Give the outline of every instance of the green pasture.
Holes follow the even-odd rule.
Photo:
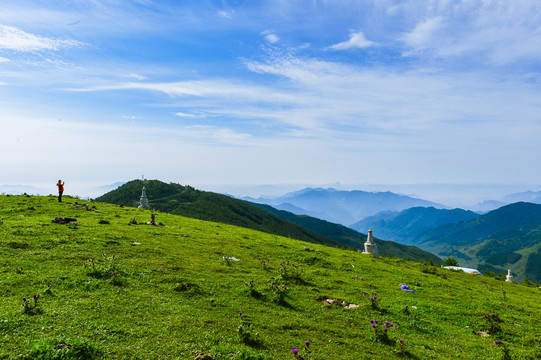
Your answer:
[[[424,359],[541,359],[541,306],[540,289],[444,269],[426,264],[390,258],[377,259],[357,252],[308,243],[238,227],[154,212],[157,225],[147,225],[151,218],[151,211],[65,197],[61,204],[54,196],[1,196],[0,201],[0,359],[301,359],[380,359],[399,358]],[[59,224],[51,222],[56,217],[76,218],[77,223]],[[411,291],[400,288],[406,284]]]

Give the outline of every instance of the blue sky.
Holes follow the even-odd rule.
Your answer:
[[[300,187],[333,185],[351,189],[419,184],[514,184],[533,190],[540,190],[541,116],[541,2],[536,0],[436,1],[322,1],[206,1],[98,0],[76,1],[0,1],[0,116],[2,127],[0,185],[27,184],[51,193],[58,178],[66,180],[66,192],[87,196],[92,187],[144,177],[240,194],[259,185]]]

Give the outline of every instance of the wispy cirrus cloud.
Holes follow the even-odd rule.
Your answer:
[[[68,40],[49,38],[32,34],[11,26],[0,25],[0,48],[21,52],[35,52],[47,50],[57,51],[61,48],[83,46],[84,43],[74,40]]]
[[[222,98],[237,102],[239,101],[243,102],[258,101],[268,103],[276,102],[287,103],[295,101],[295,97],[287,91],[277,91],[265,86],[237,80],[219,79],[209,79],[207,80],[199,80],[175,82],[161,82],[157,83],[145,82],[132,82],[67,89],[67,90],[77,92],[113,91],[116,90],[135,90],[152,91],[162,93],[172,97]]]
[[[539,89],[526,83],[521,79],[515,79],[478,72],[453,73],[422,71],[396,72],[383,69],[367,69],[362,67],[323,61],[294,58],[285,58],[275,62],[265,63],[252,62],[247,64],[253,71],[280,76],[290,81],[290,86],[296,89],[296,106],[281,110],[279,116],[286,123],[294,123],[311,133],[337,138],[349,137],[348,132],[352,134],[371,134],[379,137],[384,134],[386,141],[394,141],[401,136],[401,143],[422,134],[440,133],[440,129],[469,129],[472,134],[482,133],[497,124],[496,130],[489,131],[497,138],[503,138],[508,130],[518,131],[515,122],[508,119],[516,119],[518,112],[523,127],[519,132],[526,136],[536,125],[536,117],[529,109],[541,106],[541,100],[536,99]]]
[[[440,2],[429,7],[427,1],[409,2],[393,8],[392,15],[397,18],[402,16],[414,25],[402,33],[399,39],[405,46],[404,55],[411,56],[446,59],[468,59],[470,63],[501,65],[512,64],[520,61],[541,60],[541,5],[539,1],[526,0],[518,2],[502,0],[495,0],[483,2]]]
[[[354,141],[359,135],[376,137],[384,143],[402,144],[411,148],[411,138],[419,139],[435,132],[445,137],[441,129],[465,128],[472,134],[487,132],[488,128],[498,123],[497,130],[490,130],[499,138],[512,127],[516,133],[516,124],[507,120],[519,116],[524,129],[532,129],[535,119],[528,109],[541,106],[541,100],[536,100],[536,88],[523,83],[519,80],[479,73],[447,73],[439,71],[413,71],[399,72],[382,69],[369,69],[355,65],[283,55],[264,62],[245,61],[246,69],[267,77],[267,81],[255,84],[248,80],[234,79],[214,79],[173,82],[133,82],[75,88],[71,92],[140,91],[154,93],[154,101],[161,102],[164,95],[173,100],[166,106],[183,109],[172,114],[187,121],[197,118],[199,126],[214,126],[219,123],[226,124],[231,131],[245,127],[240,133],[258,137],[282,136],[347,141]],[[426,146],[430,141],[424,140],[414,146]],[[450,138],[444,141],[451,147]],[[529,132],[520,130],[521,135]]]
[[[434,39],[436,36],[437,31],[441,29],[443,20],[441,17],[433,17],[418,23],[412,31],[403,35],[401,39],[405,43],[409,50],[405,52],[405,55],[419,54],[434,46]]]
[[[198,116],[197,115],[189,113],[177,112],[174,114],[179,117],[189,118],[193,118]]]
[[[139,74],[132,73],[130,74],[126,74],[125,77],[128,78],[132,78],[136,80],[140,80],[141,81],[149,79],[147,78],[149,77]]]

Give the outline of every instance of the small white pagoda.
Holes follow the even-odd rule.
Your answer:
[[[367,240],[364,244],[364,249],[363,254],[371,254],[376,258],[380,257],[379,256],[379,251],[377,245],[373,240],[372,231],[371,227],[368,232]]]
[[[506,281],[509,282],[513,282],[513,277],[511,273],[511,271],[512,270],[508,269],[508,275],[506,277]]]
[[[150,205],[149,207],[148,203],[149,202],[146,194],[146,190],[144,186],[143,186],[142,190],[142,194],[140,200],[140,204],[138,207],[138,208],[143,209],[150,209]]]

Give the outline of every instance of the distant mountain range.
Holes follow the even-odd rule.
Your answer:
[[[371,226],[376,236],[416,246],[442,257],[453,256],[459,260],[460,266],[475,267],[482,271],[489,271],[502,275],[510,268],[518,280],[528,279],[532,281],[541,281],[541,204],[520,202],[504,206],[482,215],[460,209],[446,210],[431,208],[411,208],[398,213],[386,212],[364,220],[354,226],[364,227]]]
[[[251,202],[270,205],[278,209],[292,212],[298,215],[307,215],[343,225],[348,226],[368,217],[384,211],[399,211],[413,207],[419,206],[441,208],[445,208],[445,206],[428,201],[390,192],[367,192],[358,190],[352,191],[342,191],[334,189],[308,188],[284,195],[277,198],[242,198]]]
[[[526,191],[528,192],[524,192],[513,194],[508,195],[503,198],[503,201],[509,203],[524,202],[528,202],[537,204],[541,204],[541,191],[533,192],[535,191]]]
[[[371,228],[378,237],[385,239],[395,241],[405,244],[414,244],[423,233],[429,230],[445,225],[454,224],[475,219],[481,215],[474,212],[460,209],[446,210],[448,209],[437,209],[433,207],[414,207],[398,212],[394,212],[386,211],[364,219],[352,225],[351,228],[358,230]]]
[[[528,202],[530,203],[541,204],[541,191],[526,191],[507,195],[502,198],[498,200],[487,200],[472,206],[468,207],[470,210],[478,212],[486,212],[490,211],[495,210],[503,206],[518,202]]]
[[[33,194],[44,193],[46,189],[39,188],[34,186],[18,184],[16,185],[10,185],[4,184],[6,185],[0,185],[0,192],[2,193],[13,194],[24,194],[22,193]]]
[[[251,203],[224,195],[198,190],[192,187],[171,183],[167,184],[157,180],[133,180],[95,199],[97,201],[129,206],[138,206],[142,187],[146,188],[150,206],[159,211],[205,220],[240,226],[278,235],[289,237],[313,243],[325,244],[330,246],[351,247],[362,249],[366,239],[366,235],[340,225],[335,224],[308,216],[298,216],[289,212],[277,210],[269,206]],[[436,263],[442,263],[441,259],[430,253],[413,246],[409,246],[393,242],[376,239],[382,255],[399,257],[404,259],[432,261]]]

